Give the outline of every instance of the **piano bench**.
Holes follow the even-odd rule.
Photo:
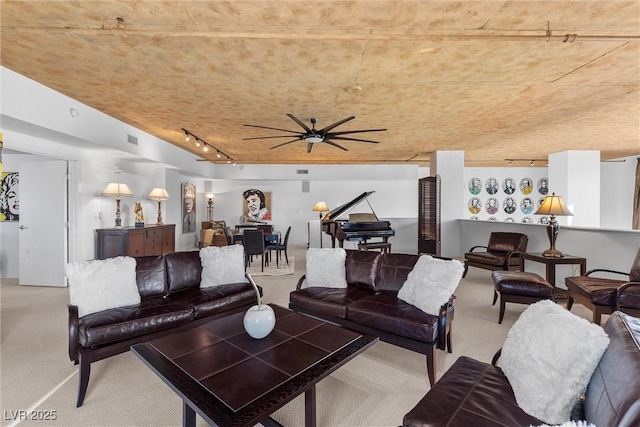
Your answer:
[[[369,250],[375,250],[379,249],[382,253],[390,253],[391,251],[391,243],[387,242],[360,242],[358,245],[358,250],[368,251]]]

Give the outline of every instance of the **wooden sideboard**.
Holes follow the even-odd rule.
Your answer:
[[[175,224],[168,225],[149,225],[142,227],[129,227],[102,229],[96,229],[96,259],[102,259],[120,256],[128,256],[135,257],[151,255],[162,255],[166,253],[175,251]]]

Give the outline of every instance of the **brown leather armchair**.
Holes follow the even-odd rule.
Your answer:
[[[629,272],[624,272],[607,269],[591,269],[583,276],[565,277],[565,284],[568,290],[567,309],[571,309],[575,300],[593,312],[593,323],[600,324],[602,314],[612,314],[618,306],[620,310],[635,316],[640,316],[640,248]],[[595,273],[608,273],[612,275],[628,276],[628,280],[591,276]]]
[[[507,232],[492,232],[487,246],[474,246],[464,255],[465,259],[465,267],[463,277],[465,277],[469,266],[490,270],[504,270],[506,271],[513,270],[523,271],[523,259],[521,255],[526,252],[528,242],[528,238],[527,234]],[[485,251],[475,251],[478,249],[485,249]]]

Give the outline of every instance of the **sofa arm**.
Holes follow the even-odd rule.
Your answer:
[[[296,290],[300,290],[302,287],[302,285],[306,278],[306,275],[302,275],[302,276],[297,283],[296,288]]]
[[[497,363],[501,355],[502,348],[495,353],[492,359],[491,363],[493,366],[497,366]]]
[[[585,276],[589,276],[593,273],[602,272],[611,273],[628,276],[630,275],[630,273],[606,269],[593,269],[586,272]]]
[[[448,314],[450,308],[454,297],[452,296],[447,303],[443,304],[440,308],[438,318],[438,330],[437,345],[438,349],[442,350],[446,349],[447,338]]]
[[[68,307],[69,314],[68,321],[69,345],[68,349],[70,360],[75,362],[77,365],[78,361],[79,337],[79,326],[78,307],[74,305],[69,304]]]
[[[616,310],[620,312],[620,297],[623,292],[627,289],[631,287],[638,286],[640,287],[640,282],[628,282],[618,287],[618,288],[616,292]]]
[[[475,249],[484,248],[486,251],[488,248],[487,246],[477,245],[479,246],[475,246],[470,249],[469,252],[473,252]]]

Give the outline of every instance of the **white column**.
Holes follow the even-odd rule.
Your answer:
[[[463,211],[464,205],[460,202],[464,196],[464,151],[437,151],[430,156],[430,166],[431,176],[440,175],[441,181],[441,256],[448,257],[454,257],[462,255],[462,250],[460,247],[460,236],[458,219],[463,217]]]

